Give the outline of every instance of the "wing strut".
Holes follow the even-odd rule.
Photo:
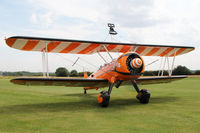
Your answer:
[[[160,70],[162,66],[162,70],[163,71],[159,70],[158,75],[159,76],[163,76],[164,75],[164,71],[166,63],[167,61],[168,69],[168,73],[171,78],[172,74],[175,62],[176,52],[178,51],[174,50],[176,51],[172,54],[174,55],[173,58],[171,66],[171,70],[170,67],[169,57],[168,56],[164,56],[164,63],[163,61],[163,57],[161,57],[161,63],[160,68]]]
[[[109,52],[105,45],[103,45],[104,48],[110,57],[113,62],[113,58]]]
[[[45,43],[45,47],[42,51],[42,59],[43,73],[44,78],[45,76],[49,77],[49,72],[48,68],[49,70],[48,65],[48,46],[46,40]]]
[[[172,76],[172,73],[174,66],[176,54],[176,51],[175,51],[172,63],[171,69],[170,76]]]
[[[97,52],[100,57],[106,62],[104,63],[108,63],[99,52]]]

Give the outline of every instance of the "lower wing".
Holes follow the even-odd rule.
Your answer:
[[[59,86],[76,87],[94,87],[98,88],[107,87],[109,84],[108,80],[104,79],[92,79],[74,78],[15,78],[17,79],[12,79],[11,82],[15,84],[26,85],[36,85],[53,86]],[[170,76],[172,77],[167,76],[164,76],[160,77],[141,77],[135,81],[139,84],[145,85],[148,84],[152,84],[167,83],[176,80],[185,78],[188,76]],[[129,81],[123,81],[121,85],[130,85],[133,84]]]
[[[136,80],[137,84],[142,85],[154,84],[167,83],[177,80],[184,79],[182,78],[187,78],[187,76],[183,75],[179,76],[161,76],[147,77],[141,77]],[[124,85],[131,85],[133,84],[129,81],[125,81],[121,84]]]

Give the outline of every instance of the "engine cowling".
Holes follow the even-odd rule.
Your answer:
[[[136,53],[126,53],[122,55],[117,59],[115,66],[116,71],[123,74],[134,75],[139,75],[144,72],[144,69],[145,67],[143,59]]]

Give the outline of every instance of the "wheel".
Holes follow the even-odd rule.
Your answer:
[[[97,98],[97,102],[101,105],[99,106],[106,107],[109,105],[110,96],[107,91],[103,91],[101,92],[100,92]]]
[[[140,91],[136,97],[140,102],[140,103],[147,104],[149,103],[150,96],[150,92],[146,89],[144,89],[140,90]]]

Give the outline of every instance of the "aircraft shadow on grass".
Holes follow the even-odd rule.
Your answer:
[[[108,110],[112,109],[112,111],[117,110],[123,109],[128,106],[133,106],[134,108],[138,108],[141,106],[146,106],[143,104],[139,103],[139,101],[135,98],[134,97],[129,99],[111,99],[109,107],[105,108],[100,107],[98,103],[94,100],[94,96],[93,94],[89,95],[91,94],[83,95],[82,93],[80,94],[68,94],[64,96],[69,96],[69,95],[73,96],[80,97],[80,101],[74,102],[70,101],[53,103],[46,103],[30,104],[18,105],[6,106],[0,107],[0,114],[14,114],[25,113],[44,112],[49,112],[72,111],[89,110],[102,111],[102,109],[106,109]],[[170,96],[162,96],[160,97],[152,97],[149,104],[147,104],[147,106],[151,106],[151,104],[156,104],[172,102],[179,100],[179,98],[178,97]]]

